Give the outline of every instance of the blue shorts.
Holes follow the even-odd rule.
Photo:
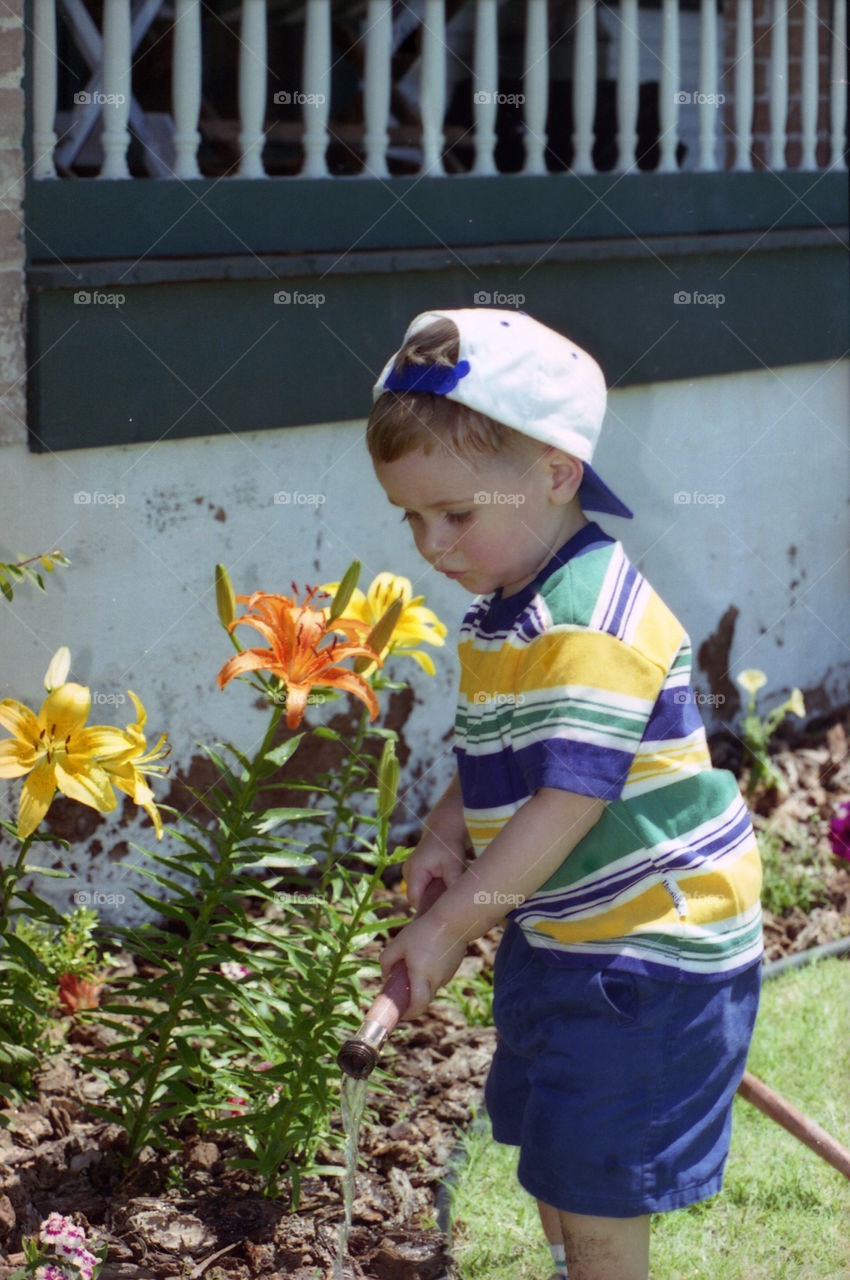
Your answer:
[[[567,1212],[607,1217],[630,1217],[679,1208],[714,1195],[720,1188],[730,1142],[732,1101],[743,1074],[758,1005],[762,969],[758,963],[724,981],[704,983],[659,979],[616,969],[567,968],[527,942],[518,924],[508,920],[495,960],[493,1017],[499,1037],[485,1087],[485,1101],[496,1142],[520,1147],[517,1180],[533,1197]]]

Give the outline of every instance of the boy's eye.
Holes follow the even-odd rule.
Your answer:
[[[456,524],[462,524],[466,522],[471,518],[472,514],[469,510],[462,512],[458,512],[446,513],[446,517],[449,523]]]
[[[411,522],[417,517],[417,513],[412,511],[404,511],[401,518],[403,522]]]

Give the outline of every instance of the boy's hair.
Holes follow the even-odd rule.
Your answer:
[[[463,455],[478,453],[497,453],[523,439],[520,433],[488,416],[441,395],[420,391],[388,391],[383,392],[373,407],[367,423],[366,440],[373,463],[389,463],[420,447],[427,456],[438,445]],[[399,372],[411,366],[438,365],[453,368],[459,360],[460,336],[457,327],[452,320],[440,319],[420,330],[399,351],[393,370]]]

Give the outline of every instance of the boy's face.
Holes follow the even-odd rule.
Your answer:
[[[426,455],[420,447],[392,462],[375,464],[376,475],[392,504],[401,508],[412,530],[417,549],[429,563],[473,594],[488,594],[501,586],[506,597],[528,584],[569,536],[586,522],[577,503],[552,498],[558,487],[546,447],[528,440],[528,447],[468,458],[439,446]],[[575,487],[582,477],[579,465]]]

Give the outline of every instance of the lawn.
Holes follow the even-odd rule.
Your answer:
[[[736,1098],[732,1145],[722,1192],[708,1202],[654,1218],[650,1280],[850,1280],[850,1182],[741,1098]],[[842,1143],[850,1148],[850,962],[834,958],[782,976],[765,985],[748,1068],[815,1120]],[[546,1280],[552,1269],[534,1202],[515,1182],[517,1150],[494,1144],[485,1115],[478,1131],[467,1138],[468,1154],[452,1201],[453,1245],[460,1280]]]

